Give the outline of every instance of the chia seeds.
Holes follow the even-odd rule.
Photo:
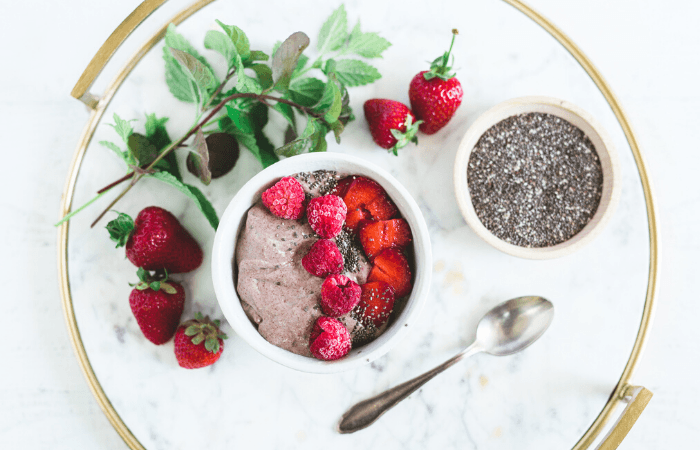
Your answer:
[[[358,272],[360,268],[361,255],[362,255],[360,247],[354,238],[352,234],[345,229],[343,229],[335,238],[338,249],[343,257],[345,270],[352,273]]]
[[[339,180],[339,176],[336,171],[321,170],[310,172],[301,172],[296,174],[295,177],[302,183],[307,185],[309,192],[318,189],[319,196],[323,196],[329,194],[336,186]],[[310,197],[307,193],[307,202]]]
[[[592,143],[579,128],[556,116],[542,113],[528,113],[507,118],[488,129],[480,138],[470,156],[467,171],[467,180],[473,206],[482,224],[497,237],[514,245],[539,248],[553,246],[569,239],[582,230],[595,214],[602,196],[603,174],[600,160]]]

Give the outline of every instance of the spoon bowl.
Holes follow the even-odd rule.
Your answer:
[[[520,351],[532,344],[544,333],[551,323],[554,311],[552,303],[544,298],[536,296],[525,296],[512,299],[494,307],[481,319],[478,325],[476,335],[476,342],[481,348],[485,352],[495,356],[506,356]]]
[[[544,333],[551,323],[554,312],[552,303],[542,297],[534,296],[525,296],[512,299],[498,305],[489,311],[479,322],[474,343],[446,362],[423,374],[351,407],[342,417],[338,427],[339,433],[351,433],[367,427],[375,421],[384,413],[414,392],[431,379],[460,360],[480,352],[484,352],[497,356],[505,356],[521,351],[533,343]]]

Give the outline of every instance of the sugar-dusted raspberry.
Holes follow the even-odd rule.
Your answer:
[[[336,360],[346,355],[351,350],[351,340],[349,332],[343,324],[336,319],[322,316],[317,319],[310,335],[309,348],[313,356],[319,359],[328,361],[332,360]]]
[[[341,231],[347,215],[347,207],[344,202],[340,197],[333,195],[325,195],[325,196],[314,198],[309,201],[307,208],[307,218],[312,229],[321,237],[327,239],[333,238]]]
[[[344,275],[337,274],[328,276],[322,284],[321,293],[321,299],[320,303],[323,311],[328,316],[337,318],[351,311],[359,303],[362,290],[359,285]]]
[[[320,277],[325,277],[332,274],[338,274],[342,272],[344,267],[344,263],[343,258],[336,244],[333,241],[321,239],[313,244],[306,255],[302,259],[302,265],[310,274]]]
[[[276,216],[285,219],[298,219],[303,215],[305,195],[303,188],[299,182],[294,177],[284,177],[262,194],[262,203]]]

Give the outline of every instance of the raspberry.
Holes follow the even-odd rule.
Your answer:
[[[346,355],[351,350],[351,342],[350,335],[346,328],[341,322],[336,319],[328,317],[319,317],[315,323],[310,336],[309,348],[313,356],[319,359],[328,361],[332,360],[336,360]]]
[[[321,292],[321,306],[324,313],[329,316],[337,318],[350,312],[359,302],[362,290],[359,285],[344,275],[331,275],[326,278],[322,285]]]
[[[307,218],[312,229],[321,237],[325,239],[329,239],[334,237],[339,234],[345,221],[347,213],[347,207],[344,202],[340,197],[333,195],[328,195],[315,198],[309,201],[307,208]]]
[[[302,265],[310,274],[320,277],[324,277],[333,274],[338,274],[343,271],[344,263],[342,255],[334,242],[329,240],[317,240],[311,247],[306,255],[302,259]]]
[[[262,203],[276,216],[285,219],[298,219],[303,215],[305,195],[303,188],[299,182],[294,177],[284,177],[262,194]]]

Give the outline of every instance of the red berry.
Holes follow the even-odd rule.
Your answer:
[[[321,306],[324,313],[329,316],[337,318],[348,313],[357,305],[360,300],[361,289],[359,285],[344,275],[337,274],[328,276],[322,284],[321,293]]]
[[[325,277],[332,274],[340,274],[343,270],[344,264],[343,257],[334,241],[327,240],[317,240],[311,247],[306,255],[302,259],[302,266],[310,273],[318,277]]]
[[[346,355],[351,349],[351,340],[350,335],[346,328],[341,322],[336,319],[328,317],[319,317],[316,321],[311,332],[309,344],[309,348],[312,355],[318,359],[327,361],[339,359]]]
[[[411,242],[412,236],[410,228],[407,222],[402,218],[369,223],[365,224],[360,230],[359,235],[360,242],[366,255],[370,260],[384,249],[389,248],[403,248]]]
[[[417,143],[417,139],[416,135],[419,125],[416,121],[415,116],[407,106],[399,102],[386,99],[371,99],[365,102],[364,107],[365,117],[368,123],[372,137],[376,144],[383,148],[392,150],[395,155],[398,155],[397,150],[405,146],[410,142]]]
[[[219,330],[219,320],[210,321],[208,317],[204,317],[199,313],[195,313],[195,319],[182,324],[177,330],[174,342],[174,352],[179,365],[184,368],[189,369],[199,368],[211,365],[219,359],[223,351],[224,345],[223,339],[228,337]]]
[[[361,286],[361,297],[359,302],[355,309],[360,321],[363,325],[371,330],[381,327],[388,319],[393,309],[395,298],[394,290],[389,284],[383,281],[372,281]]]
[[[456,29],[452,29],[453,36],[450,49],[432,62],[430,70],[418,73],[412,80],[409,87],[409,97],[412,109],[418,119],[423,121],[419,128],[423,132],[427,134],[434,134],[448,123],[461,103],[463,95],[463,91],[460,83],[454,76],[449,66],[450,60],[450,55],[455,38],[458,33]]]
[[[134,222],[128,215],[122,213],[115,219],[109,222],[107,226],[111,239],[117,242],[117,247],[126,245],[126,256],[135,266],[150,270],[157,270],[164,269],[171,273],[180,273],[192,271],[200,266],[203,258],[203,253],[198,244],[192,236],[171,213],[159,207],[153,206],[142,209]]]
[[[341,232],[347,213],[347,207],[340,197],[333,195],[326,195],[324,196],[315,198],[309,201],[307,208],[307,216],[309,224],[314,232],[324,239],[329,239],[334,237]]]
[[[412,285],[412,276],[409,264],[406,258],[400,250],[392,248],[388,248],[376,255],[373,261],[374,265],[368,276],[368,281],[383,281],[387,283],[394,289],[396,297],[400,298],[410,293]]]
[[[347,206],[348,210],[346,221],[346,227],[353,231],[357,230],[365,221],[382,220],[390,219],[398,214],[398,210],[382,187],[374,181],[364,177],[357,177],[349,186],[343,200]]]
[[[297,219],[303,215],[305,195],[304,190],[299,181],[292,177],[284,177],[262,194],[262,203],[276,216],[285,219]]]
[[[185,292],[182,286],[178,283],[170,281],[160,281],[150,282],[145,277],[145,272],[140,269],[139,276],[142,280],[132,291],[129,297],[129,303],[133,314],[143,334],[148,340],[157,345],[164,344],[172,338],[178,327],[185,303]]]
[[[344,197],[350,185],[357,177],[353,176],[348,176],[338,181],[335,187],[331,190],[330,194],[335,195],[342,198]]]

